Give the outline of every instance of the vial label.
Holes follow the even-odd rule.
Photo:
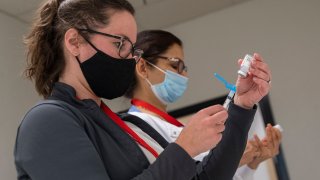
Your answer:
[[[253,57],[251,55],[247,54],[244,58],[241,64],[240,69],[238,72],[239,75],[243,77],[247,77],[247,74],[249,70],[251,62],[253,59]]]

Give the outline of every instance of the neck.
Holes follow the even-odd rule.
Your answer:
[[[101,104],[101,98],[97,97],[92,91],[90,88],[88,88],[83,84],[79,81],[73,80],[69,78],[66,78],[62,76],[59,80],[59,82],[62,82],[71,86],[75,89],[76,93],[76,97],[82,100],[83,99],[90,99],[96,102],[98,105],[99,107]]]
[[[101,102],[101,99],[95,95],[89,86],[85,79],[81,70],[78,62],[76,61],[74,56],[69,56],[67,59],[66,63],[65,68],[61,75],[58,82],[62,82],[71,86],[75,89],[76,93],[76,97],[80,99],[90,99],[94,101],[100,106]]]
[[[164,112],[166,112],[166,110],[167,106],[162,103],[153,93],[151,90],[145,89],[138,89],[134,92],[133,97],[134,99],[138,99],[146,102],[154,106],[160,110]],[[144,111],[144,109],[140,107],[138,107],[139,109]]]
[[[150,98],[146,98],[146,96],[136,96],[132,98],[136,99],[141,100],[146,102],[152,105],[160,110],[164,112],[166,112],[166,105],[164,105],[158,100],[153,100]]]

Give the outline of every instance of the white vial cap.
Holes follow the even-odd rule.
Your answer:
[[[247,75],[248,74],[244,72],[240,70],[239,69],[238,73],[240,76],[245,78]]]
[[[283,128],[278,124],[274,126],[273,127],[277,129],[281,132],[283,132]]]

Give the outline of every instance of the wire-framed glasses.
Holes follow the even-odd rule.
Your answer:
[[[113,43],[117,48],[118,53],[119,57],[124,58],[128,58],[129,55],[132,54],[136,61],[137,62],[139,61],[143,53],[144,52],[140,49],[135,49],[134,45],[130,40],[128,37],[124,36],[114,35],[106,33],[100,32],[90,29],[79,29],[77,30],[82,31],[90,33],[97,34],[113,38],[120,40],[118,41]]]
[[[184,61],[179,58],[175,57],[168,57],[160,56],[156,56],[156,58],[158,58],[170,61],[172,64],[173,68],[175,68],[179,74],[182,74],[183,71],[187,72],[188,69],[184,62]]]

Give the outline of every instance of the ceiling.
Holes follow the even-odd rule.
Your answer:
[[[127,0],[132,3],[136,10],[136,16],[138,25],[140,30],[145,29],[164,28],[210,13],[248,0]],[[39,5],[44,0],[0,0],[0,13],[2,13],[12,17],[24,23],[28,24],[32,19],[33,15],[35,11]]]

